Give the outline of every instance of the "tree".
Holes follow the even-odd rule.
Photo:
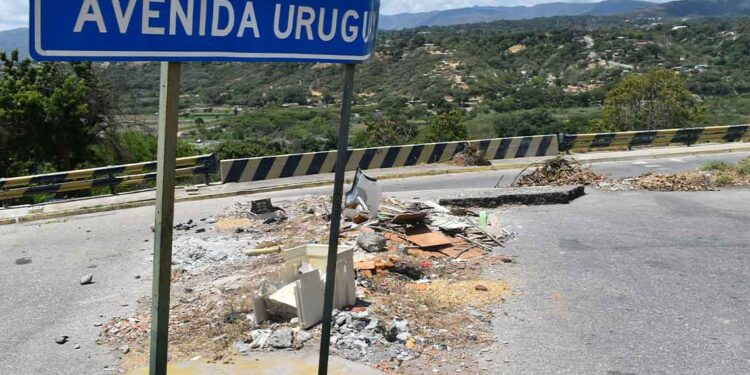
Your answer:
[[[552,116],[549,111],[540,109],[517,111],[499,114],[494,119],[494,126],[497,137],[507,137],[526,136],[548,134],[556,134],[562,130],[562,126],[559,121]]]
[[[661,68],[657,68],[644,75],[631,75],[627,76],[607,94],[603,111],[604,125],[614,131],[647,130],[687,127],[701,120],[701,111],[689,90],[684,79],[677,73]]]
[[[92,146],[98,141],[97,136],[115,124],[110,113],[113,107],[111,95],[96,77],[90,63],[76,63],[72,64],[52,63],[35,64],[29,60],[19,61],[18,52],[14,51],[9,59],[5,53],[0,54],[0,61],[3,65],[0,77],[0,145],[0,176],[33,173],[46,164],[57,170],[70,170],[90,159]]]
[[[436,142],[444,142],[466,140],[468,137],[468,131],[464,123],[465,119],[464,113],[458,110],[440,113],[431,117],[427,126],[423,128],[420,134],[420,140],[425,143]]]
[[[356,133],[352,142],[355,147],[375,147],[406,144],[412,143],[417,135],[417,129],[415,125],[409,123],[405,120],[398,119],[392,120],[384,118],[376,118],[365,123],[365,128]]]

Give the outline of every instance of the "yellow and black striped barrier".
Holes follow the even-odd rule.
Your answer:
[[[124,165],[38,175],[0,179],[0,200],[6,200],[43,194],[49,194],[92,189],[96,187],[108,187],[113,188],[117,186],[126,186],[156,180],[156,172],[145,173],[156,169],[157,162],[147,162]],[[218,172],[218,160],[215,154],[196,156],[177,159],[177,177],[181,177],[193,175],[202,175],[206,176]]]
[[[674,145],[691,145],[701,143],[719,143],[740,142],[750,138],[750,125],[735,125],[731,126],[721,126],[678,129],[668,129],[649,131],[639,131],[604,133],[582,134],[563,134],[560,143],[560,150],[566,152],[584,152],[608,150],[629,150],[639,147],[658,147]]]
[[[478,147],[490,160],[555,155],[559,154],[557,136],[551,135],[440,143],[420,144],[348,150],[346,170],[351,171],[358,169],[378,169],[440,163],[451,160],[455,154],[462,152],[469,144]],[[247,182],[335,172],[336,151],[322,152],[228,160],[221,160],[221,174],[223,183]]]

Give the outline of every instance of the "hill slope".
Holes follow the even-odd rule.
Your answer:
[[[663,4],[646,10],[643,13],[650,14],[655,14],[663,16],[672,17],[705,16],[745,15],[750,14],[750,0],[679,0]]]
[[[380,28],[384,30],[411,28],[423,26],[443,26],[483,22],[489,22],[499,20],[517,20],[541,17],[590,15],[610,15],[633,12],[635,10],[657,6],[650,2],[634,0],[608,0],[603,2],[593,3],[566,3],[560,2],[541,4],[529,7],[522,6],[508,7],[500,6],[496,7],[486,6],[454,9],[450,10],[419,13],[409,13],[386,16],[381,16],[380,23]]]
[[[21,58],[28,56],[28,42],[29,32],[28,28],[20,28],[3,31],[0,31],[0,51],[4,51],[9,52],[15,49],[19,50]]]

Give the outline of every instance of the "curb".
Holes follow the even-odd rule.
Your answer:
[[[148,206],[154,204],[155,199],[150,198],[134,201],[100,206],[96,206],[56,212],[32,214],[12,218],[0,219],[0,225],[6,225],[44,220],[49,220],[58,218]],[[291,184],[283,184],[266,187],[244,189],[235,191],[176,198],[175,203],[196,201],[229,197],[235,196],[319,187],[333,184],[333,177],[331,180],[315,181]],[[527,162],[476,167],[460,167],[449,169],[418,171],[381,175],[376,178],[379,180],[386,180],[456,174],[473,173],[524,168],[535,162]],[[739,145],[730,149],[718,150],[691,151],[663,154],[608,157],[580,160],[583,163],[601,163],[632,160],[646,158],[659,159],[675,157],[693,156],[750,151],[750,144],[746,145]],[[567,156],[575,158],[584,154],[572,154]],[[346,178],[344,183],[351,183],[352,178]]]

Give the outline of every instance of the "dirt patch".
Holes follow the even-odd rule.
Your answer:
[[[235,232],[238,230],[243,230],[253,224],[252,220],[248,218],[240,218],[226,217],[218,219],[215,225],[216,229],[223,232]]]
[[[510,286],[506,283],[502,281],[475,279],[473,280],[437,280],[427,285],[426,292],[439,303],[445,305],[451,305],[463,307],[473,307],[477,308],[489,306],[503,302],[503,297],[510,293]]]

